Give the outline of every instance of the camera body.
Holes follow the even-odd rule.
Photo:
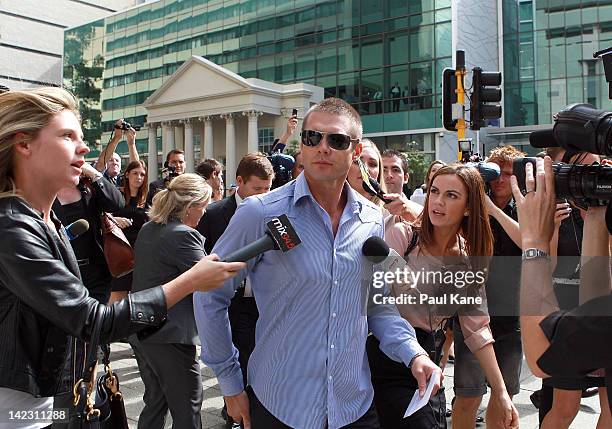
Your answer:
[[[119,129],[123,131],[126,131],[130,129],[134,129],[135,131],[139,131],[141,128],[141,126],[135,125],[133,125],[128,122],[125,122],[125,121],[120,125],[115,125],[114,127],[115,129]]]
[[[590,165],[570,164],[559,162],[553,162],[553,168],[555,183],[555,191],[557,199],[562,200],[566,199],[572,201],[575,206],[585,209],[592,206],[607,206],[612,199],[612,167],[607,165],[602,165],[596,164]],[[525,166],[530,162],[533,166],[534,175],[535,173],[536,158],[530,157],[516,158],[513,163],[513,174],[516,176],[519,188],[524,193],[526,192],[525,175]]]
[[[279,152],[268,155],[268,159],[271,163],[273,167],[275,175],[274,179],[272,183],[271,189],[275,189],[279,187],[284,185],[293,179],[292,174],[295,163],[295,161],[293,157],[289,155]]]
[[[162,174],[162,178],[164,182],[168,182],[172,180],[174,178],[179,176],[179,175],[176,171],[176,167],[171,165],[170,165],[166,162],[165,164],[164,162],[164,167],[161,172]]]

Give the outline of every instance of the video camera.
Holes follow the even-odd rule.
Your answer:
[[[162,175],[162,178],[164,182],[168,182],[174,178],[179,176],[179,175],[176,171],[176,167],[168,164],[168,162],[164,162],[164,167],[161,171]]]
[[[139,131],[141,128],[141,126],[137,125],[133,125],[128,122],[125,122],[125,121],[120,125],[114,125],[115,130],[116,129],[120,129],[124,131],[126,131],[130,129],[134,129],[135,131]]]
[[[595,109],[591,104],[577,103],[568,106],[554,116],[554,125],[552,129],[530,133],[530,144],[535,148],[563,147],[570,155],[585,152],[608,157],[612,156],[612,112]],[[580,165],[555,162],[553,168],[555,179],[555,188],[557,199],[569,199],[577,206],[581,208],[607,205],[608,229],[612,232],[612,212],[611,208],[612,194],[612,166],[595,164],[589,165]],[[533,163],[535,173],[535,158],[516,158],[513,164],[513,173],[516,177],[521,191],[525,193],[525,167],[527,163]],[[607,81],[610,86],[610,96],[612,100],[612,47],[594,54],[595,58],[602,57]]]

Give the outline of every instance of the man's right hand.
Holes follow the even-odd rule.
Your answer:
[[[232,418],[234,422],[238,423],[242,423],[243,429],[250,429],[251,427],[250,421],[249,404],[249,400],[246,391],[244,391],[239,394],[232,396],[224,396],[225,402],[227,407],[227,411],[228,415]]]

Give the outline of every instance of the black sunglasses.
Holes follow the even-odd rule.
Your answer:
[[[305,130],[301,132],[301,141],[305,146],[314,147],[318,146],[325,136],[327,139],[328,145],[335,150],[345,150],[349,148],[352,141],[358,141],[358,139],[351,139],[351,137],[347,135],[338,133],[328,133],[312,130]]]

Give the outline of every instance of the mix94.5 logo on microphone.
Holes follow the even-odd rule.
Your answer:
[[[273,219],[267,223],[267,226],[274,239],[284,253],[302,243],[286,215],[284,214]]]

